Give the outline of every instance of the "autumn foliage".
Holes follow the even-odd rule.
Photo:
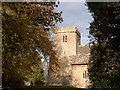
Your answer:
[[[54,11],[55,8],[57,4],[55,3],[57,2],[41,2],[37,3],[25,2],[3,2],[2,7],[2,30],[3,28],[2,35],[3,33],[2,42],[3,49],[2,54],[3,62],[2,60],[3,66],[3,86],[19,86],[24,85],[24,80],[28,80],[29,78],[25,76],[32,74],[31,75],[35,73],[35,67],[40,68],[40,66],[42,71],[41,62],[41,58],[40,54],[41,54],[45,57],[48,57],[51,63],[52,62],[54,65],[57,61],[56,55],[56,51],[54,50],[55,44],[54,46],[53,41],[50,40],[50,32],[54,32],[55,23],[62,22],[61,13],[58,13]]]

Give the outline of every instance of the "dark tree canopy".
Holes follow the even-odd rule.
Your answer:
[[[89,10],[92,15],[94,20],[90,23],[90,33],[91,37],[94,37],[94,40],[91,40],[94,45],[91,48],[91,53],[89,65],[89,70],[88,68],[90,80],[92,84],[92,87],[99,88],[111,88],[120,87],[120,51],[120,15],[120,5],[119,3],[97,2],[87,2],[87,5]]]
[[[55,24],[59,22],[62,22],[61,13],[58,13],[54,11],[55,8],[57,4],[55,3],[57,2],[43,2],[37,3],[29,2],[3,2],[2,5],[2,31],[3,36],[2,39],[2,44],[3,48],[2,55],[3,61],[2,59],[3,67],[3,86],[18,86],[22,85],[24,80],[24,76],[25,72],[31,74],[35,72],[33,69],[34,66],[38,67],[41,66],[41,58],[39,54],[40,53],[42,53],[44,57],[50,57],[50,62],[57,65],[58,63],[56,55],[56,51],[54,50],[55,44],[54,46],[53,41],[50,40],[50,31],[54,32]]]

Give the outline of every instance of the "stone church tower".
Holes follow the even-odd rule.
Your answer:
[[[61,28],[56,32],[55,36],[55,40],[58,45],[58,48],[62,50],[61,53],[62,51],[61,55],[62,54],[61,56],[63,57],[66,56],[64,57],[75,55],[77,55],[77,49],[80,44],[80,38],[81,38],[79,30],[75,27],[75,26],[71,28],[67,27],[65,28]]]
[[[55,34],[54,36],[55,40],[55,44],[57,45],[58,54],[60,61],[60,70],[56,72],[54,72],[50,71],[48,75],[48,84],[50,85],[54,85],[71,86],[83,88],[87,87],[89,83],[88,81],[89,81],[87,74],[87,66],[88,64],[90,51],[89,46],[82,46],[80,45],[81,35],[79,30],[74,26],[75,27],[69,28],[70,27],[62,28],[58,29]]]

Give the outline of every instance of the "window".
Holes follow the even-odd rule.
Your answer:
[[[66,55],[66,53],[67,52],[63,51],[63,55]]]
[[[67,42],[67,36],[65,36],[67,35],[63,36],[63,42]]]
[[[83,78],[87,78],[87,72],[85,70],[83,73]]]

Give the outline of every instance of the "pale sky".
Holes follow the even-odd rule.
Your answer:
[[[89,36],[89,30],[86,28],[89,28],[89,22],[93,21],[92,20],[92,17],[87,8],[87,6],[85,6],[85,2],[61,2],[56,9],[56,11],[62,11],[62,15],[63,21],[62,23],[57,24],[58,28],[63,27],[69,26],[70,27],[75,26],[80,30],[81,34],[81,45],[85,45],[89,43],[88,34]]]

